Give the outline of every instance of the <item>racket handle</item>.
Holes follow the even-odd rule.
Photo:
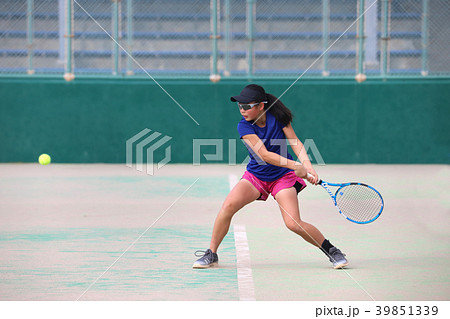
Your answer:
[[[308,172],[307,175],[309,177],[315,177],[313,175]],[[318,184],[319,185],[323,182],[321,181],[323,180],[319,179]]]

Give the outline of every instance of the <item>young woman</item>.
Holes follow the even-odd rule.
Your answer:
[[[321,249],[329,258],[335,269],[342,268],[348,265],[345,255],[328,241],[316,227],[301,220],[299,210],[297,195],[306,186],[303,177],[316,186],[319,179],[300,141],[297,137],[291,125],[293,116],[290,110],[279,100],[274,96],[265,92],[264,88],[254,84],[250,84],[241,91],[240,95],[231,97],[231,101],[237,102],[243,119],[238,123],[238,131],[241,137],[245,142],[250,154],[250,161],[242,178],[230,192],[223,204],[216,218],[209,248],[205,251],[196,251],[196,257],[202,257],[194,263],[193,268],[207,268],[218,264],[217,249],[227,233],[234,214],[246,205],[256,200],[266,200],[270,194],[274,197],[280,208],[285,225],[292,231],[311,244]],[[301,163],[294,161],[292,157],[287,151],[287,140],[289,140],[292,149],[298,157]]]

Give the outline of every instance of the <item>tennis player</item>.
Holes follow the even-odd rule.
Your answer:
[[[290,110],[278,99],[274,96],[266,93],[263,87],[255,84],[250,84],[241,91],[240,95],[231,97],[231,102],[237,102],[242,118],[237,127],[240,137],[248,148],[250,160],[247,169],[242,178],[230,192],[226,198],[216,218],[209,248],[205,251],[198,251],[194,254],[200,258],[194,263],[193,268],[207,268],[218,265],[217,249],[228,232],[233,215],[246,205],[256,200],[266,201],[270,193],[274,197],[280,208],[283,220],[287,228],[300,236],[309,243],[321,249],[329,258],[335,269],[343,268],[349,264],[343,253],[329,242],[316,227],[301,220],[297,196],[306,186],[303,177],[316,186],[319,179],[302,144],[296,135],[291,124],[293,116]],[[298,158],[300,162],[294,160],[287,150],[287,139]]]

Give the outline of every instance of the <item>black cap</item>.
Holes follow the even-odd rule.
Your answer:
[[[253,101],[256,102],[262,102],[267,101],[267,99],[266,94],[264,88],[258,85],[254,84],[250,84],[245,87],[238,96],[233,96],[229,99],[233,102],[248,103]]]

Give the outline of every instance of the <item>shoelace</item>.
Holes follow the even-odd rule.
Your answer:
[[[210,253],[208,251],[198,250],[193,254],[197,257],[203,257],[208,254]],[[200,256],[199,254],[200,252]]]

